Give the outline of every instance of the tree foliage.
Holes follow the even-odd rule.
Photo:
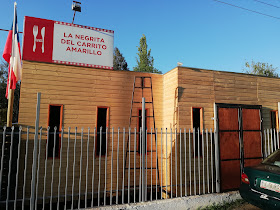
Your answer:
[[[6,121],[7,113],[7,109],[8,101],[5,97],[6,89],[7,80],[8,70],[7,72],[8,67],[8,63],[1,61],[0,66],[0,119],[0,126],[3,126]]]
[[[152,65],[154,65],[154,59],[151,55],[151,49],[148,50],[148,47],[146,37],[147,36],[143,35],[140,40],[138,50],[138,54],[137,52],[138,58],[136,58],[137,64],[137,66],[133,68],[133,71],[143,72],[160,73],[162,73]]]
[[[277,68],[272,66],[272,65],[267,63],[257,62],[252,61],[251,63],[247,62],[245,64],[246,69],[244,69],[245,73],[251,74],[260,75],[271,77],[279,77],[278,73],[277,72]]]
[[[8,73],[8,64],[7,62],[2,60],[1,62],[0,60],[0,126],[4,126],[7,120],[7,113],[8,101],[5,96],[6,92],[7,81]],[[17,83],[16,88],[14,94],[13,114],[13,118],[12,122],[17,122],[18,120],[19,103],[20,91],[20,85],[21,84]]]
[[[125,59],[120,51],[117,47],[115,47],[113,57],[113,69],[116,70],[123,70],[128,71],[129,69],[128,70],[128,65]]]

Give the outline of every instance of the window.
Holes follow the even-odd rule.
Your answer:
[[[140,144],[142,141],[140,141],[140,130],[142,126],[142,109],[139,109],[138,112],[138,135],[137,140],[138,138],[137,151],[139,155],[140,153],[141,155]],[[148,128],[147,121],[147,115],[148,109],[145,109],[145,132],[147,129]],[[144,143],[145,147],[144,149],[144,153],[146,153],[147,147],[146,149],[147,145],[147,140],[145,137],[145,141]],[[146,135],[146,131],[145,133],[144,135]]]
[[[278,118],[278,111],[274,110],[270,112],[271,116],[271,128],[274,129],[278,130],[279,129]]]
[[[49,112],[48,121],[48,125],[50,128],[49,132],[48,145],[48,157],[51,158],[53,157],[53,151],[54,153],[54,157],[59,157],[60,145],[60,134],[62,126],[62,121],[63,105],[49,105]],[[57,127],[56,134],[55,133],[54,128]],[[54,150],[55,148],[55,152]]]
[[[106,127],[108,127],[108,113],[109,108],[107,107],[98,107],[97,110],[97,123],[96,148],[96,156],[104,156],[106,153],[106,143],[107,145],[106,138]],[[102,127],[102,133],[100,133],[100,127]],[[100,148],[100,142],[101,144],[101,151]],[[101,141],[100,139],[101,137]]]
[[[203,128],[202,124],[203,126],[202,112],[202,108],[194,108],[193,106],[192,111],[192,128],[196,129],[195,130],[195,134],[194,132],[195,138],[195,151],[194,151],[196,158],[198,155],[202,156],[202,136],[200,132],[200,130]]]
[[[277,148],[277,145],[276,140],[277,142],[276,138],[277,140],[276,134],[277,136],[277,130],[279,129],[278,118],[278,112],[279,111],[273,110],[270,112],[271,116],[271,123],[272,133],[272,137],[273,141],[272,142],[273,144],[273,148]],[[274,130],[275,128],[275,132],[274,134]]]

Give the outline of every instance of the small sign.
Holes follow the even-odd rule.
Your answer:
[[[263,180],[261,180],[260,185],[261,188],[273,191],[280,193],[280,184],[275,183]]]
[[[82,66],[106,69],[113,69],[113,53],[114,31],[110,30],[78,25],[62,22],[31,17],[26,16],[24,24],[23,49],[23,60],[35,61],[53,63]]]

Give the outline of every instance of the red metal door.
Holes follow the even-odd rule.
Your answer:
[[[219,125],[218,123],[219,129],[219,135],[220,157],[220,165],[221,191],[225,191],[238,188],[240,184],[240,163],[241,159],[240,154],[240,149],[239,138],[240,134],[239,123],[239,108],[219,108],[218,111]]]
[[[242,159],[244,159],[244,167],[251,166],[259,164],[262,160],[262,152],[261,123],[260,110],[258,109],[250,109],[242,108],[242,136],[243,142],[242,140],[243,146],[242,144],[243,150]]]
[[[262,143],[261,120],[261,106],[236,105],[224,104],[218,104],[218,129],[219,137],[220,159],[220,167],[221,189],[223,191],[238,189],[240,185],[241,170],[245,167],[255,165],[261,162],[262,158]]]

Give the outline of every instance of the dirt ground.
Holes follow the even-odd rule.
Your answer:
[[[252,205],[248,203],[246,203],[242,204],[242,205],[232,209],[233,210],[261,210],[261,209]]]

